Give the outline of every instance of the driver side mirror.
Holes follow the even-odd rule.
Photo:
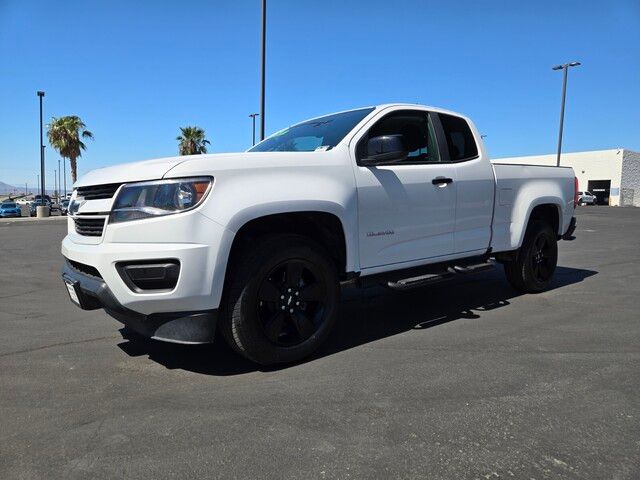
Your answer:
[[[386,135],[374,137],[369,139],[366,146],[366,153],[364,158],[360,159],[361,165],[367,166],[371,166],[398,162],[406,159],[408,155],[403,139],[402,135],[399,134],[395,135]]]

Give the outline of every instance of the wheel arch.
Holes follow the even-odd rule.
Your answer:
[[[222,298],[222,290],[233,263],[233,259],[243,248],[262,235],[273,233],[292,234],[307,236],[326,249],[334,262],[341,278],[346,276],[348,272],[356,271],[356,261],[355,234],[349,235],[349,230],[346,226],[345,219],[336,212],[336,207],[319,209],[317,204],[310,208],[300,208],[292,209],[289,203],[289,209],[285,209],[283,204],[279,208],[265,209],[263,205],[256,209],[251,208],[236,214],[232,219],[226,231],[225,239],[221,246],[214,275],[213,288],[218,301]]]
[[[348,251],[344,225],[339,217],[332,212],[313,210],[296,210],[259,216],[245,222],[237,231],[234,236],[229,255],[230,260],[244,246],[259,237],[269,234],[295,234],[310,238],[324,248],[333,260],[339,273],[344,273],[348,271]]]
[[[533,220],[544,220],[550,223],[556,235],[560,236],[562,233],[562,203],[560,199],[552,197],[550,198],[541,198],[531,204],[528,209],[525,220],[522,224],[522,228],[520,228],[517,244],[517,248],[521,248],[527,228]]]

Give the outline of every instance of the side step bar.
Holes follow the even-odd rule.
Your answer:
[[[454,265],[447,268],[447,270],[440,273],[430,273],[419,276],[387,282],[388,287],[395,290],[407,290],[425,286],[447,280],[462,274],[470,274],[477,273],[493,269],[495,265],[494,261],[489,260],[485,262],[471,265]]]

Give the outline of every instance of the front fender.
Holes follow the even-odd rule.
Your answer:
[[[357,199],[352,170],[346,165],[329,162],[321,167],[314,166],[302,166],[236,170],[215,172],[215,182],[208,198],[200,211],[204,215],[224,227],[225,231],[221,245],[213,281],[216,295],[221,294],[224,283],[228,260],[235,236],[244,225],[253,220],[270,215],[303,212],[321,212],[333,215],[339,220],[344,232],[346,255],[346,271],[359,271],[359,261],[357,251]]]
[[[346,271],[354,271],[358,269],[357,244],[357,237],[354,229],[348,226],[356,224],[355,220],[349,219],[350,211],[335,203],[321,200],[307,201],[277,201],[258,204],[244,208],[235,212],[233,216],[229,219],[219,246],[217,261],[214,272],[212,292],[216,302],[220,302],[231,251],[236,234],[244,225],[253,220],[270,215],[288,213],[311,212],[320,212],[335,215],[339,220],[343,229],[346,245]]]
[[[276,201],[252,205],[238,211],[228,220],[227,228],[235,234],[247,223],[261,217],[277,214],[307,212],[318,212],[331,214],[337,217],[343,229],[346,246],[346,271],[355,271],[358,267],[357,244],[357,233],[353,226],[357,225],[355,215],[355,208],[325,200],[298,200],[294,201]]]

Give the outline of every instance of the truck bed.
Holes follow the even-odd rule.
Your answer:
[[[492,247],[494,252],[515,250],[521,244],[527,222],[531,212],[536,206],[550,203],[558,206],[558,235],[563,235],[569,227],[574,211],[574,170],[570,167],[562,167],[521,164],[506,164],[492,161],[496,179],[496,183]]]

